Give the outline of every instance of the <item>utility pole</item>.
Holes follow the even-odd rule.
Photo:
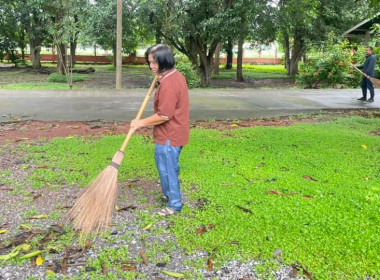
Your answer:
[[[121,89],[122,87],[122,0],[117,0],[117,29],[116,34],[117,32],[116,41],[117,39],[116,46],[116,89]]]

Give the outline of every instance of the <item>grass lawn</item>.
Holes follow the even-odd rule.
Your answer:
[[[283,65],[255,65],[243,64],[243,74],[244,78],[255,79],[278,78],[292,78],[287,75],[287,72]],[[220,74],[211,76],[214,79],[231,79],[236,78],[236,65],[234,65],[234,68],[230,70],[220,69]]]
[[[36,72],[29,68],[24,68],[20,67],[19,69],[12,69],[7,71],[3,70],[0,75],[0,89],[69,89],[65,79],[57,77],[57,74],[48,75]],[[103,88],[107,89],[115,87],[115,67],[112,65],[82,65],[78,64],[76,68],[91,67],[95,68],[95,72],[83,75],[74,73],[73,88]],[[243,67],[243,74],[245,79],[286,78],[292,78],[287,75],[283,65],[251,65],[245,64]],[[151,73],[146,65],[123,65],[123,79],[126,86],[142,88],[149,87],[151,79]],[[220,74],[211,76],[213,79],[222,80],[231,80],[236,78],[236,64],[233,70],[228,70],[220,69]],[[57,66],[52,63],[45,63],[41,66],[53,68]]]
[[[297,264],[313,274],[313,279],[363,279],[367,276],[380,275],[380,220],[379,216],[380,198],[380,137],[371,133],[380,130],[380,118],[350,117],[322,123],[296,125],[288,127],[264,127],[212,130],[199,128],[191,130],[191,143],[184,148],[181,157],[181,175],[183,191],[196,204],[202,201],[202,207],[186,205],[181,214],[170,218],[173,223],[171,230],[177,238],[179,246],[190,252],[197,249],[203,249],[213,254],[216,267],[231,259],[246,261],[253,259],[262,261],[263,266],[255,268],[263,275],[279,265],[273,259],[274,252],[283,264]],[[58,187],[64,183],[84,186],[107,166],[112,156],[122,143],[124,136],[108,136],[98,140],[82,138],[58,139],[40,146],[28,145],[20,146],[27,151],[26,162],[34,166],[46,165],[50,168],[37,168],[29,178],[31,184],[37,189],[47,185]],[[157,179],[153,156],[153,145],[148,137],[134,136],[126,150],[126,155],[119,173],[119,181],[136,178]],[[213,225],[213,229],[200,236],[196,234],[201,225]],[[145,224],[157,222],[148,216]],[[85,170],[89,177],[83,176]]]

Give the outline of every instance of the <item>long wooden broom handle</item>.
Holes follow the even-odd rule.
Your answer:
[[[370,79],[371,77],[359,69],[354,65],[353,66],[354,68],[362,74],[365,78]]]
[[[152,83],[144,100],[136,117],[136,118],[138,121],[141,117],[145,109],[150,98],[158,80],[158,76],[156,75]],[[124,152],[125,149],[134,131],[133,129],[129,129],[128,133],[120,149],[120,151]]]

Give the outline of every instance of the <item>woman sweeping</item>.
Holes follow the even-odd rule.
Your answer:
[[[162,189],[164,199],[167,200],[167,207],[157,212],[159,216],[168,216],[180,212],[183,206],[179,178],[179,157],[182,149],[189,141],[189,104],[188,89],[186,81],[184,77],[179,71],[174,68],[175,62],[173,55],[169,47],[165,45],[159,44],[147,49],[145,56],[147,63],[154,74],[159,76],[158,87],[154,99],[154,114],[146,118],[138,120],[136,119],[131,122],[131,129],[135,130],[141,127],[153,126],[153,137],[155,144],[154,158],[159,173]]]

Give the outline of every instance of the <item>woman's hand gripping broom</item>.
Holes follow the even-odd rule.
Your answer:
[[[130,128],[126,137],[119,151],[114,154],[111,164],[94,180],[78,199],[68,213],[68,217],[72,222],[75,230],[87,233],[107,228],[110,221],[111,214],[113,209],[117,194],[117,183],[118,169],[124,158],[124,151],[135,129]],[[140,119],[158,80],[158,76],[155,77],[137,115],[136,119]]]

